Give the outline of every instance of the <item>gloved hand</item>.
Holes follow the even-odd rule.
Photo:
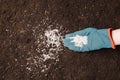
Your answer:
[[[99,30],[95,28],[86,28],[86,29],[74,32],[75,33],[66,34],[64,39],[63,40],[64,46],[68,47],[69,49],[75,51],[79,52],[83,52],[95,50],[98,50],[102,48],[111,48],[115,49],[115,46],[113,40],[111,36],[111,28],[107,29],[99,29]]]

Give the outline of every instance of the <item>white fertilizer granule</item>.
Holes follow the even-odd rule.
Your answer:
[[[69,38],[73,40],[70,42],[74,42],[76,47],[81,47],[82,49],[83,46],[88,44],[88,38],[89,37],[85,36],[76,35],[75,37],[71,37]]]

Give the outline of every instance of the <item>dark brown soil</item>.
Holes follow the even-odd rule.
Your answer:
[[[26,53],[30,53],[30,55],[35,56],[40,54],[36,51],[36,46],[35,42],[36,40],[35,35],[42,33],[40,34],[44,33],[39,31],[42,29],[46,29],[48,25],[39,25],[40,24],[44,24],[40,22],[46,17],[47,17],[51,18],[45,23],[48,24],[56,25],[56,23],[63,26],[63,30],[68,30],[68,32],[62,32],[63,36],[65,33],[72,32],[85,28],[90,26],[98,28],[105,28],[112,27],[113,29],[120,28],[120,1],[118,0],[0,0],[0,80],[120,80],[120,46],[118,46],[115,50],[111,49],[104,49],[96,51],[94,51],[86,53],[78,53],[71,51],[64,47],[63,46],[64,50],[59,52],[59,60],[60,61],[55,64],[54,65],[54,61],[55,60],[46,62],[46,65],[51,64],[51,67],[44,73],[41,72],[39,67],[34,67],[34,63],[31,67],[32,71],[31,69],[30,71],[26,70],[27,64],[27,60],[26,60],[29,55]],[[33,30],[38,25],[37,29],[34,35],[33,34]],[[54,25],[53,28],[57,28]]]

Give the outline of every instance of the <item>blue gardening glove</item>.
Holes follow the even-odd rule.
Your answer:
[[[111,28],[107,29],[101,29],[99,30],[95,28],[86,28],[86,29],[74,32],[75,33],[66,34],[64,39],[63,40],[64,46],[68,47],[69,49],[75,51],[79,52],[83,52],[95,50],[98,50],[102,48],[113,48],[114,50],[115,46],[114,43],[110,34],[111,30]]]

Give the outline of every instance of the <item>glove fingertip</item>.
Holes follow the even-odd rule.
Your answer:
[[[69,44],[67,39],[63,39],[63,45],[67,47]]]
[[[66,34],[65,36],[66,38],[72,36],[70,34]]]

